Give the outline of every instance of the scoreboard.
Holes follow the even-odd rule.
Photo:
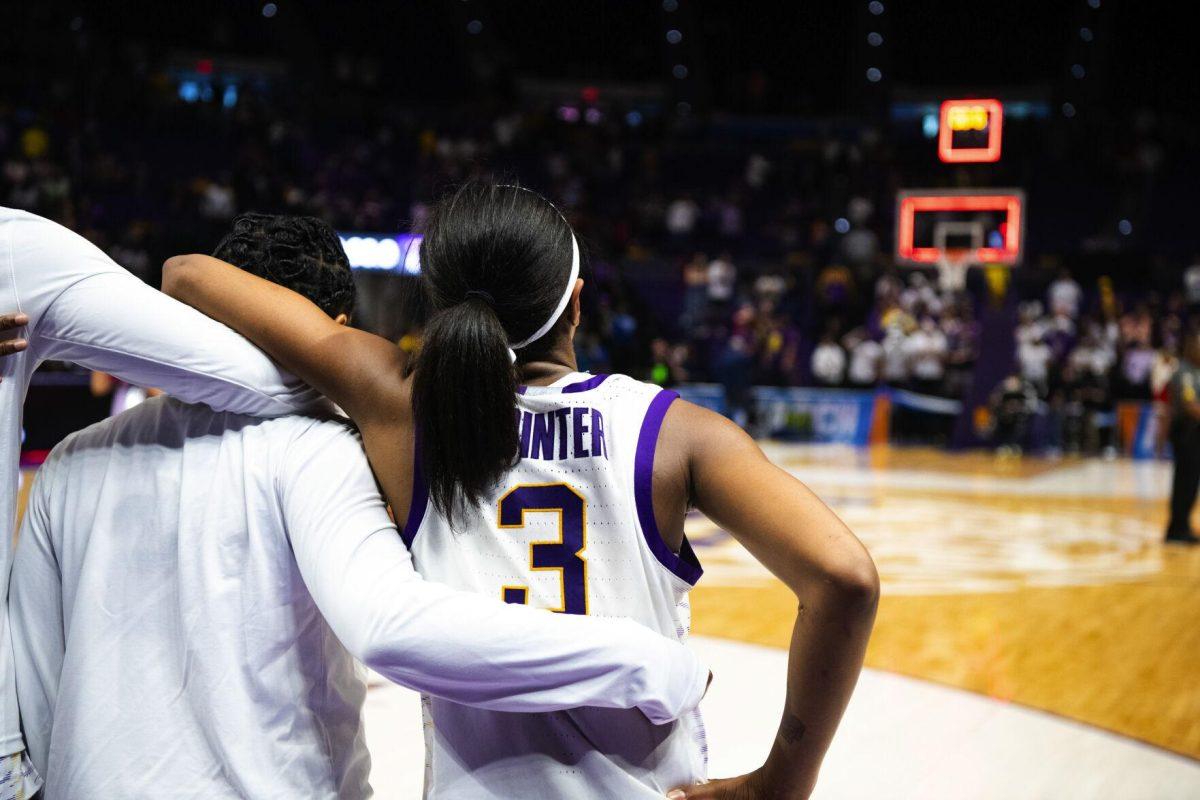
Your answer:
[[[1003,118],[1003,107],[1000,101],[993,99],[960,99],[945,101],[941,104],[939,126],[938,153],[941,161],[948,163],[989,163],[1000,159]]]

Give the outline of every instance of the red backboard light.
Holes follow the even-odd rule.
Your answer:
[[[938,151],[941,161],[949,163],[985,163],[998,161],[1001,153],[1003,114],[1003,105],[997,99],[961,99],[945,101],[941,104],[938,143]],[[987,143],[986,147],[958,148],[953,147],[953,135],[956,130],[982,130],[987,129]]]
[[[972,191],[929,191],[919,190],[901,192],[898,198],[897,212],[896,251],[897,260],[913,264],[937,264],[943,253],[938,247],[914,246],[915,216],[921,212],[951,212],[994,211],[1004,213],[1004,220],[999,227],[1002,238],[1002,247],[979,246],[972,255],[972,260],[978,263],[1015,263],[1020,260],[1023,248],[1024,194],[1018,190]]]

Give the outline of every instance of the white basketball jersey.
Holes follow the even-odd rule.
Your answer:
[[[568,613],[631,618],[666,636],[685,640],[691,624],[687,593],[702,571],[686,539],[679,555],[669,550],[659,535],[652,504],[652,472],[659,429],[675,393],[625,377],[573,373],[549,387],[523,387],[517,400],[521,458],[477,509],[478,516],[454,530],[429,503],[418,463],[412,508],[403,532],[419,571],[428,579],[513,602]],[[706,778],[707,749],[699,711],[671,725],[654,726],[640,712],[589,708],[542,714],[495,713],[429,697],[424,699],[427,758],[426,798],[662,798],[669,789]]]

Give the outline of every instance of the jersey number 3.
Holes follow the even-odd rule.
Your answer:
[[[555,513],[559,519],[559,531],[557,540],[537,541],[530,544],[529,561],[532,570],[556,570],[560,576],[562,601],[560,607],[550,610],[574,614],[587,614],[587,563],[583,555],[586,544],[586,500],[567,484],[518,485],[506,493],[499,502],[499,528],[504,529],[520,529],[526,526],[525,513]],[[527,586],[504,586],[502,592],[502,599],[508,603],[523,604],[528,603],[529,590]]]

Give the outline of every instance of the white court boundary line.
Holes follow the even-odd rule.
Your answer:
[[[814,798],[832,800],[869,797],[932,800],[1020,800],[1024,798],[1069,798],[1073,800],[1165,800],[1200,797],[1200,762],[1127,737],[1037,709],[1004,702],[964,690],[876,670],[865,670],[828,756]],[[783,702],[786,651],[707,637],[694,637],[691,644],[713,668],[716,678],[703,706],[709,735],[710,773],[714,777],[744,772],[757,766],[770,748]],[[414,693],[388,684],[373,688],[367,699],[367,740],[375,759],[372,781],[381,800],[419,797],[424,766],[419,704]]]

